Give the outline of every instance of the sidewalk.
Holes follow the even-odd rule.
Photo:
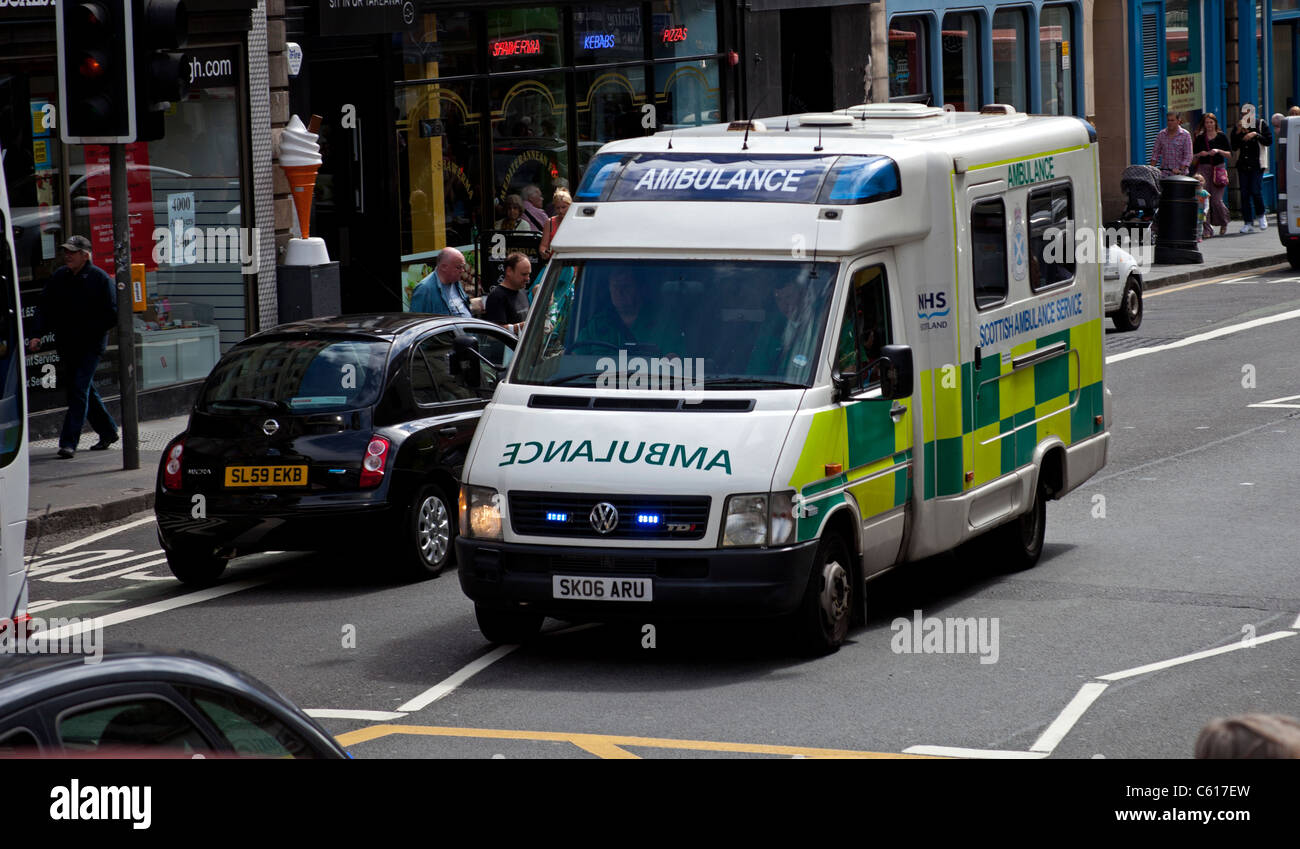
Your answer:
[[[107,450],[94,452],[87,450],[98,438],[92,433],[82,433],[81,447],[72,459],[57,458],[58,438],[30,443],[29,504],[27,535],[29,539],[63,530],[95,526],[120,519],[153,506],[155,481],[160,457],[170,439],[185,429],[188,417],[139,422],[139,469],[128,471],[122,469],[123,458],[120,441]]]
[[[1213,237],[1199,243],[1200,251],[1205,260],[1203,264],[1156,265],[1143,277],[1144,289],[1152,289],[1175,285],[1195,280],[1237,273],[1287,262],[1286,252],[1281,243],[1275,228],[1276,216],[1270,216],[1270,227],[1265,231],[1246,234],[1239,234],[1243,222],[1236,220],[1231,221],[1226,235]]]

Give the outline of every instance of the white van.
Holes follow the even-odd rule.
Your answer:
[[[662,134],[607,144],[591,163],[562,228],[515,359],[481,419],[464,468],[460,500],[459,575],[487,639],[512,643],[536,634],[545,615],[573,621],[792,614],[811,649],[835,650],[853,619],[864,620],[867,583],[896,565],[934,555],[990,531],[1008,568],[1031,567],[1043,548],[1046,501],[1066,495],[1105,465],[1109,416],[1103,383],[1101,266],[1049,248],[1054,232],[1079,240],[1096,231],[1100,215],[1095,132],[1078,118],[1027,117],[1000,106],[983,114],[950,113],[914,104],[882,104]],[[473,358],[462,343],[453,359],[468,366]]]
[[[24,550],[28,497],[28,443],[26,429],[26,384],[24,360],[24,344],[19,297],[19,281],[13,242],[9,203],[3,169],[0,167],[0,634],[27,619],[27,588]]]

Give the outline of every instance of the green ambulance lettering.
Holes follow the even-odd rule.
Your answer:
[[[609,450],[604,458],[598,458],[593,462],[604,463],[612,462],[611,461],[618,444],[615,440],[610,442]]]
[[[571,440],[566,440],[560,444],[557,451],[555,441],[549,442],[545,457],[543,462],[549,463],[558,455],[562,463],[566,459],[568,451],[571,446]]]
[[[635,455],[630,459],[627,458],[626,451],[630,443],[625,441],[619,452],[619,461],[626,464],[636,463],[640,458],[645,447],[646,443],[643,441],[638,444]]]
[[[705,468],[706,471],[712,469],[716,465],[722,467],[727,475],[732,475],[728,450],[722,449],[717,452],[714,457]]]
[[[1014,188],[1038,182],[1054,179],[1054,157],[1050,156],[1026,162],[1009,163],[1007,173],[1007,180],[1009,188]]]
[[[553,440],[544,445],[535,441],[505,444],[500,466],[538,462],[574,462],[584,459],[589,462],[602,463],[612,462],[616,452],[620,463],[633,464],[642,461],[650,465],[676,467],[708,471],[719,467],[727,476],[732,474],[729,452],[725,449],[716,450],[711,457],[707,445],[690,450],[685,444],[653,443],[638,442],[633,451],[630,441],[611,441],[604,457],[596,457],[591,440],[582,440],[574,450],[572,439],[557,443]],[[527,453],[521,457],[521,450]]]
[[[574,462],[578,459],[584,456],[590,462],[594,460],[591,443],[590,440],[584,440],[574,452],[567,457],[567,462]]]
[[[693,462],[696,469],[702,468],[705,459],[707,455],[707,447],[699,447],[688,459],[686,456],[685,445],[678,444],[674,446],[669,464],[670,466],[679,465],[683,468],[689,468]],[[680,457],[681,462],[678,461]]]
[[[646,454],[645,463],[655,465],[663,465],[669,446],[667,443],[655,443],[650,446],[650,451]]]
[[[503,454],[503,459],[498,466],[504,466],[513,464],[522,444],[523,443],[510,443],[505,446],[506,450]]]

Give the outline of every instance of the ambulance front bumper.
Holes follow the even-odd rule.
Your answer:
[[[692,618],[779,616],[796,610],[806,590],[817,551],[817,540],[779,548],[761,549],[708,549],[692,550],[568,547],[495,542],[458,538],[456,542],[461,587],[474,602],[492,608],[526,608],[568,621],[596,621],[643,618],[650,609],[658,616]],[[649,580],[649,601],[610,601],[559,599],[555,597],[555,577],[592,577]]]

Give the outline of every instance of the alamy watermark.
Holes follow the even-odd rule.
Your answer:
[[[1044,245],[1043,259],[1046,264],[1104,264],[1110,261],[1109,246],[1117,246],[1128,252],[1136,261],[1139,271],[1145,275],[1154,263],[1154,238],[1150,227],[1139,226],[1095,228],[1077,227],[1072,224],[1066,227],[1049,227],[1043,231]]]
[[[172,265],[207,264],[239,264],[242,274],[256,274],[260,265],[260,228],[226,227],[184,227],[179,220],[171,227],[158,227],[153,230],[152,237],[154,241],[152,256],[155,263]]]
[[[602,357],[596,361],[596,368],[600,373],[596,380],[596,387],[602,389],[650,390],[680,392],[702,392],[704,385],[704,358],[684,358],[676,356],[654,357],[629,356],[627,349],[619,349],[617,357]]]
[[[935,617],[923,617],[921,610],[914,610],[912,620],[900,616],[892,621],[891,650],[897,654],[978,654],[980,664],[995,664],[999,657],[999,619],[995,617],[947,617],[942,619]]]
[[[103,655],[103,622],[99,619],[59,618],[46,619],[33,617],[15,627],[13,620],[0,619],[0,655],[59,654],[83,654],[85,663],[90,664],[101,662]]]

